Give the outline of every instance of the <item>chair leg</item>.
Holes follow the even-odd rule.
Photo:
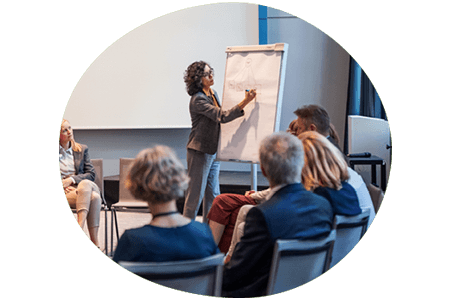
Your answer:
[[[119,239],[119,231],[117,217],[115,209],[114,210],[115,219],[116,235],[118,241]]]
[[[109,208],[111,209],[111,239],[110,243],[111,243],[110,247],[111,251],[111,256],[113,253],[113,248],[114,232],[114,228],[113,224],[115,216],[115,211],[113,207]]]
[[[107,216],[107,208],[105,208],[105,253],[108,257],[108,227],[107,223],[108,225]]]
[[[115,228],[117,241],[119,240],[119,232],[117,216],[116,209],[112,207],[111,208],[111,242],[110,252],[112,256],[113,252],[114,231],[114,226],[115,224]]]

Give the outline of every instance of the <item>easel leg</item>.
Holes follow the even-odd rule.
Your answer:
[[[257,191],[257,165],[256,163],[252,163],[251,166],[251,175],[252,177],[251,190]]]

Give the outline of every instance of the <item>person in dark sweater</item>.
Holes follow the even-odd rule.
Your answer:
[[[246,219],[244,233],[230,261],[224,267],[222,295],[228,297],[254,297],[264,295],[266,291],[270,267],[275,241],[279,239],[310,239],[326,237],[331,231],[333,219],[333,210],[328,200],[305,189],[301,182],[301,176],[304,159],[303,146],[299,139],[288,133],[278,132],[269,136],[262,141],[259,151],[260,155],[260,164],[263,175],[267,177],[271,190],[264,203],[250,209]]]
[[[183,216],[177,211],[176,199],[183,196],[189,181],[183,166],[170,148],[163,146],[143,150],[139,153],[130,168],[127,176],[126,185],[135,198],[147,201],[152,217],[150,224],[138,228],[126,230],[118,242],[113,258],[114,262],[126,261],[149,262],[175,261],[204,258],[220,252],[215,243],[210,229],[207,225]]]

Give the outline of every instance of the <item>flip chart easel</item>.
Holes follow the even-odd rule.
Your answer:
[[[245,107],[245,115],[228,123],[222,124],[217,155],[217,160],[247,163],[251,163],[252,189],[257,190],[257,165],[259,161],[259,145],[264,138],[274,132],[279,131],[280,119],[286,69],[288,44],[284,43],[276,43],[278,44],[226,47],[227,56],[222,103],[223,110],[227,110],[238,104],[245,97],[245,90],[256,89],[257,94],[256,99]]]

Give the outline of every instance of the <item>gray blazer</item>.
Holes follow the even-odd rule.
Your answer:
[[[76,182],[78,185],[82,180],[86,179],[90,180],[94,182],[96,174],[95,175],[95,170],[90,160],[88,149],[87,145],[80,144],[82,148],[81,151],[73,151],[74,161],[75,170],[76,174],[71,176]]]
[[[240,109],[238,105],[235,106],[229,110],[223,111],[219,103],[219,107],[215,106],[212,97],[207,97],[205,93],[201,91],[195,94],[191,98],[189,107],[191,118],[192,126],[187,146],[188,149],[192,149],[212,155],[217,152],[220,130],[220,123],[226,123],[244,115],[244,111]],[[213,92],[218,103],[220,101],[216,91]]]

